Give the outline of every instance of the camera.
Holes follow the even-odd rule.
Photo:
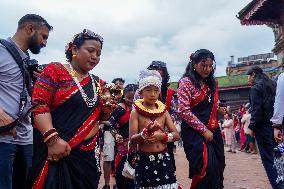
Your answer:
[[[34,76],[33,72],[37,72],[39,70],[43,70],[47,65],[48,64],[39,65],[37,60],[33,59],[31,59],[27,61],[26,60],[25,65],[26,69],[28,72],[32,80],[33,84],[36,82],[37,78],[37,77]]]

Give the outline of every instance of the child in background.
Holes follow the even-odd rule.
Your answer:
[[[229,152],[236,153],[235,148],[235,146],[234,131],[233,124],[234,124],[231,114],[228,114],[228,113],[224,115],[224,121],[222,127],[224,128],[225,140],[227,146],[228,144],[229,150],[226,152]]]

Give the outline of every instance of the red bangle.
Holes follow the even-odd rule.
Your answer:
[[[59,139],[59,135],[58,134],[54,136],[49,139],[45,142],[47,146],[50,146],[54,144],[54,142],[55,144],[58,139]]]
[[[44,140],[53,133],[57,132],[56,131],[56,129],[54,128],[52,128],[50,129],[43,134],[43,138]]]
[[[148,135],[148,129],[147,128],[143,128],[144,129],[141,131],[140,135],[144,140],[146,135],[147,137]]]
[[[165,134],[165,138],[164,143],[167,143],[168,141],[168,132],[163,133]]]

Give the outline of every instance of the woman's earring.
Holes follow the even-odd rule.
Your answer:
[[[73,60],[76,56],[76,54],[73,54],[72,57]]]
[[[196,71],[195,67],[193,70]]]

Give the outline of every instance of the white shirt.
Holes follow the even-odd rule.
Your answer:
[[[284,73],[283,73],[279,75],[277,82],[276,94],[275,98],[274,109],[274,113],[272,119],[271,117],[271,122],[272,120],[273,124],[282,124],[284,115]]]
[[[251,131],[248,127],[250,123],[251,115],[250,113],[246,112],[243,116],[241,120],[241,123],[244,124],[244,133],[247,134],[251,134]]]
[[[223,128],[232,129],[233,129],[233,123],[234,123],[232,119],[224,119],[223,126],[222,124]]]

